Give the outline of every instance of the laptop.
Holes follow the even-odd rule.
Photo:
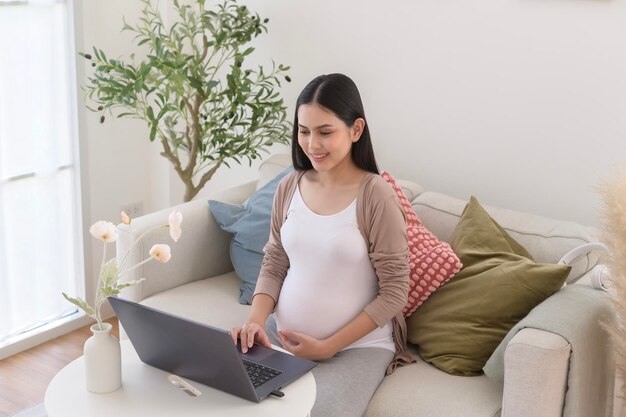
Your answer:
[[[179,376],[198,382],[253,402],[259,402],[271,395],[279,397],[285,395],[279,390],[314,368],[317,363],[256,344],[245,354],[241,352],[240,343],[235,345],[228,331],[171,314],[127,300],[112,296],[108,299],[142,362]]]

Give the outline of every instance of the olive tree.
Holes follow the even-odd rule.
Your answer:
[[[189,201],[199,192],[221,166],[246,160],[250,163],[275,143],[288,143],[292,124],[286,120],[286,108],[278,91],[282,80],[291,81],[287,73],[289,67],[272,63],[271,71],[259,66],[246,69],[245,60],[255,49],[247,45],[251,40],[267,30],[268,19],[262,19],[245,6],[240,6],[233,0],[228,0],[210,10],[205,7],[205,0],[194,0],[193,6],[172,0],[176,15],[172,24],[166,26],[159,10],[148,0],[142,0],[144,7],[138,22],[133,26],[124,20],[123,30],[133,32],[136,46],[143,49],[142,59],[138,61],[134,52],[128,59],[110,58],[103,50],[93,47],[93,53],[80,53],[91,62],[93,73],[83,87],[87,97],[87,109],[100,113],[100,122],[105,123],[106,115],[143,119],[149,127],[149,141],[159,141],[162,150],[161,155],[169,160],[185,186],[184,200]]]

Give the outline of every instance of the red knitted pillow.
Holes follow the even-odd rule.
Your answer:
[[[394,189],[400,201],[407,220],[407,229],[410,271],[410,283],[408,301],[403,311],[405,318],[409,316],[438,288],[460,271],[462,264],[448,243],[439,241],[421,222],[403,192],[394,179],[388,172],[382,170],[381,175]]]

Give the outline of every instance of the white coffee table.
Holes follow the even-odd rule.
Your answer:
[[[138,417],[142,416],[159,417],[212,416],[221,417],[238,416],[289,417],[308,416],[315,400],[316,388],[314,377],[310,372],[282,389],[285,394],[282,398],[270,397],[257,404],[192,381],[186,380],[203,393],[198,397],[192,397],[170,383],[166,378],[168,373],[141,362],[128,339],[121,342],[122,356],[122,387],[114,392],[106,394],[94,394],[85,389],[85,373],[83,356],[69,364],[58,373],[48,386],[45,396],[45,407],[49,417]]]

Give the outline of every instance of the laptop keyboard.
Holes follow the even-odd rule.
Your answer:
[[[281,372],[271,368],[251,362],[244,360],[243,361],[244,366],[255,388],[260,386],[270,380],[281,374]]]

